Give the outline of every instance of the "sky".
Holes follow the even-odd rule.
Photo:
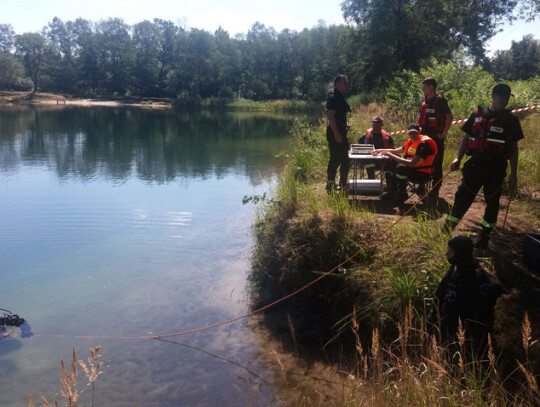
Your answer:
[[[147,19],[159,18],[169,20],[182,27],[203,29],[213,33],[220,26],[232,36],[238,33],[246,33],[256,21],[280,31],[286,28],[298,31],[316,26],[321,19],[328,25],[345,23],[340,6],[343,0],[165,0],[6,0],[0,6],[0,24],[11,24],[17,34],[39,31],[56,16],[65,21],[74,20],[79,17],[93,21],[97,21],[111,17],[119,17],[131,25]],[[517,22],[512,25],[505,25],[503,31],[492,38],[487,45],[488,52],[492,53],[499,49],[509,49],[512,40],[519,41],[524,35],[529,34],[540,40],[540,19],[533,23]]]

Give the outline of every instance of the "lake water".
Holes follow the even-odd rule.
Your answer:
[[[95,388],[95,406],[155,406],[270,405],[275,390],[270,383],[271,372],[253,357],[264,345],[249,327],[246,319],[204,332],[171,338],[170,342],[143,340],[55,338],[43,335],[134,336],[158,335],[198,328],[243,314],[249,309],[247,276],[249,272],[255,206],[242,204],[242,197],[267,192],[283,164],[276,155],[288,147],[291,118],[240,113],[177,113],[120,108],[0,108],[0,306],[27,319],[35,336],[28,338],[18,337],[0,340],[0,406],[25,406],[31,391],[37,404],[40,395],[60,398],[60,359],[70,360],[73,345],[81,358],[86,359],[90,348],[101,344],[104,366]],[[81,373],[78,386],[84,390],[79,404],[90,403],[90,392]]]

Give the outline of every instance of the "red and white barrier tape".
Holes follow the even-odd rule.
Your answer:
[[[540,108],[540,105],[535,105],[533,106],[525,107],[512,110],[511,113],[516,113],[535,109]],[[394,135],[403,133],[407,133],[407,130],[399,130],[401,131],[396,131],[388,133],[390,135]],[[461,120],[456,120],[452,121],[452,124],[463,123],[467,121],[469,119],[459,119]]]

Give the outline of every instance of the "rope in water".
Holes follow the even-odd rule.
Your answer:
[[[34,334],[35,337],[50,338],[92,339],[109,339],[132,340],[138,340],[159,339],[185,335],[204,331],[221,326],[229,324],[256,314],[268,309],[290,298],[305,290],[331,274],[344,265],[351,261],[365,250],[370,247],[392,229],[396,225],[400,222],[428,196],[430,192],[438,186],[452,171],[448,171],[443,177],[434,184],[430,190],[421,197],[401,216],[367,244],[364,248],[360,249],[348,258],[320,276],[303,286],[289,294],[278,299],[262,307],[230,319],[199,328],[161,335],[151,336],[104,336],[82,335],[46,334]],[[539,108],[539,104],[533,106],[511,110],[515,113]],[[0,338],[19,335],[12,333],[2,333]],[[401,130],[389,133],[391,135],[404,133],[408,130]],[[461,119],[459,120],[454,120],[452,124],[465,122],[468,119]]]
[[[395,221],[392,223],[370,241],[362,248],[340,263],[310,282],[290,293],[264,306],[257,309],[227,320],[221,321],[204,327],[167,334],[150,336],[109,336],[77,335],[53,334],[34,334],[35,337],[48,338],[92,339],[107,339],[130,340],[143,340],[154,339],[156,340],[201,332],[232,323],[239,320],[252,316],[270,308],[294,296],[327,277],[372,246],[400,222],[424,200],[431,192],[435,188],[452,172],[448,171],[441,179],[434,183],[431,189],[422,196],[405,212]],[[14,334],[4,334],[4,336],[18,336]]]
[[[289,294],[278,299],[262,307],[230,319],[199,328],[161,335],[151,336],[103,336],[81,335],[47,334],[35,334],[34,337],[51,338],[91,339],[106,339],[137,340],[160,339],[191,334],[208,330],[221,326],[229,324],[256,314],[268,309],[290,298],[305,290],[331,274],[344,265],[351,261],[365,250],[369,248],[400,222],[428,196],[430,192],[438,186],[452,171],[449,171],[439,180],[402,215],[368,243],[364,248],[360,249],[348,258],[320,276],[303,286]],[[525,107],[512,110],[512,113],[515,113],[539,108],[539,104],[533,106]],[[12,333],[2,333],[0,338],[19,335]],[[404,133],[408,130],[401,130],[389,133],[391,135]],[[461,119],[455,120],[451,124],[462,123],[468,119]]]

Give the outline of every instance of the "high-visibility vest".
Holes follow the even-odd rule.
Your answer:
[[[387,149],[392,147],[390,143],[390,139],[388,133],[384,130],[381,129],[381,131],[383,142],[383,148]],[[371,141],[373,131],[372,127],[366,131],[366,144],[372,144]]]
[[[474,121],[472,127],[472,134],[469,134],[467,146],[467,154],[472,155],[478,152],[485,151],[493,151],[505,155],[508,149],[509,137],[507,126],[509,117],[511,116],[511,110],[505,109],[489,119],[485,119],[482,108],[477,108],[474,113]]]
[[[439,100],[443,98],[443,94],[438,94],[429,100],[425,98],[419,110],[418,117],[418,123],[422,128],[424,130],[440,132],[444,131],[445,122],[444,117],[438,110],[438,104]]]
[[[429,137],[425,135],[419,135],[417,139],[413,141],[409,138],[406,142],[404,148],[404,153],[405,157],[411,157],[415,156],[419,145],[423,142],[428,143],[433,151],[433,153],[428,156],[424,159],[419,160],[413,167],[415,170],[423,172],[430,174],[432,172],[434,159],[437,153],[437,146],[435,142]]]

